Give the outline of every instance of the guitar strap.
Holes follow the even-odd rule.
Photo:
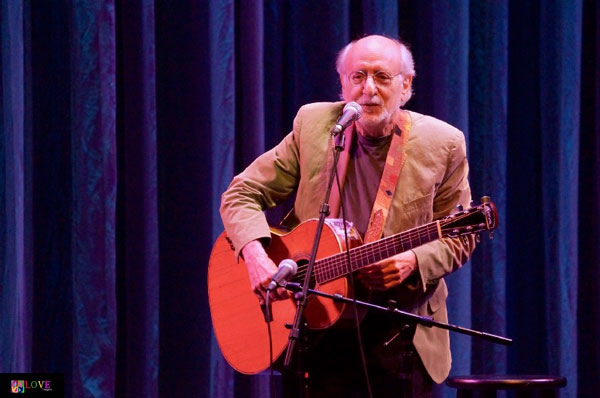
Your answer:
[[[365,232],[364,243],[372,242],[380,239],[382,234],[384,225],[387,218],[402,167],[406,159],[406,144],[410,130],[411,124],[410,116],[407,111],[401,110],[398,114],[395,122],[395,126],[392,139],[385,163],[376,198],[374,202],[369,221],[367,231]]]

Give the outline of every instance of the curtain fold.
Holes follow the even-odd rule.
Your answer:
[[[211,186],[211,203],[212,229],[210,237],[212,243],[223,230],[219,214],[220,196],[233,177],[233,170],[245,158],[243,150],[252,151],[256,146],[261,147],[262,137],[255,128],[261,128],[250,123],[246,126],[239,126],[248,132],[236,141],[236,86],[236,66],[244,67],[246,59],[238,60],[236,49],[242,51],[243,44],[238,41],[243,41],[253,49],[260,50],[261,37],[236,37],[236,10],[234,1],[224,1],[222,2],[211,2],[209,10],[211,16],[209,20],[210,66],[210,90],[211,96],[210,113],[214,126],[210,132],[210,141],[211,153],[210,158],[212,177],[214,182]],[[210,396],[219,397],[234,397],[235,371],[227,364],[220,351],[214,335],[210,334]],[[263,108],[258,106],[261,100],[260,92],[255,92],[258,85],[250,83],[248,89],[241,90],[240,95],[246,99],[240,111],[241,118],[250,113],[256,116],[258,122]],[[251,68],[255,68],[261,56],[246,48]],[[253,19],[262,13],[252,9],[248,17]],[[260,82],[260,76],[254,76],[250,70],[247,74],[249,81],[253,78]],[[252,100],[257,106],[246,109]],[[253,32],[244,32],[245,36]],[[251,4],[244,1],[244,5]],[[241,143],[248,143],[247,147]],[[255,8],[260,7],[254,3]]]
[[[72,184],[72,151],[71,84],[72,80],[70,28],[72,18],[70,9],[39,3],[34,7],[29,2],[25,2],[24,22],[27,27],[24,37],[28,55],[26,65],[29,88],[26,92],[26,113],[31,117],[31,157],[26,166],[32,175],[32,231],[33,281],[32,293],[34,298],[32,332],[32,370],[40,372],[52,371],[64,373],[66,380],[72,380],[73,358],[72,352],[74,315],[73,310],[72,256],[71,245],[73,191]],[[65,394],[70,397],[72,390],[72,382],[65,385]]]
[[[540,81],[542,148],[541,166],[544,230],[544,249],[546,304],[545,318],[547,334],[548,371],[555,374],[577,375],[577,370],[577,296],[571,293],[577,291],[577,267],[570,266],[578,263],[578,217],[578,181],[580,94],[582,3],[578,1],[560,2],[546,2],[541,11],[540,26]],[[570,383],[567,388],[572,396],[576,395],[576,385]]]
[[[582,54],[587,55],[582,57],[581,82],[581,121],[579,177],[579,222],[578,247],[579,251],[577,297],[578,295],[577,322],[577,351],[578,355],[577,378],[578,387],[577,391],[580,396],[593,396],[599,389],[596,369],[600,369],[600,344],[597,344],[597,337],[600,332],[600,306],[589,305],[600,302],[600,247],[597,243],[596,229],[600,222],[600,213],[597,209],[600,198],[600,25],[600,6],[595,1],[585,1],[583,9],[583,23]]]
[[[506,291],[507,306],[506,310],[508,335],[515,340],[508,352],[508,371],[514,373],[547,372],[545,365],[547,361],[545,345],[547,335],[543,332],[544,322],[545,295],[543,288],[544,273],[543,250],[543,218],[541,212],[542,193],[541,172],[541,145],[539,84],[540,50],[538,41],[540,25],[539,17],[540,9],[537,3],[518,4],[513,0],[509,4],[509,11],[518,7],[519,12],[509,12],[509,82],[508,93],[519,93],[509,96],[508,109],[507,206],[506,220],[507,236],[507,278]]]
[[[157,152],[158,182],[160,303],[159,308],[159,396],[209,396],[210,386],[211,325],[206,288],[206,263],[212,244],[213,222],[216,218],[211,197],[214,183],[212,157],[213,128],[222,128],[222,120],[213,120],[211,112],[213,101],[211,47],[210,36],[212,27],[228,28],[219,24],[212,12],[212,7],[219,7],[223,2],[155,2],[156,77],[157,85]]]
[[[154,0],[140,0],[122,3],[116,11],[117,19],[116,35],[118,43],[117,50],[117,88],[117,150],[118,175],[117,206],[117,243],[117,299],[120,303],[118,314],[117,367],[117,383],[116,396],[129,397],[133,396],[158,397],[159,351],[159,249],[158,204],[156,62]]]
[[[25,136],[26,129],[25,98],[26,83],[25,78],[24,7],[21,1],[15,2],[3,2],[0,8],[0,25],[1,39],[0,62],[1,81],[0,106],[0,127],[3,133],[0,145],[0,166],[2,186],[0,190],[0,219],[2,223],[0,230],[0,241],[2,264],[0,268],[0,308],[2,316],[0,320],[0,367],[7,371],[20,372],[26,371],[31,365],[31,337],[32,289],[32,275],[30,227],[31,208],[30,171],[27,167],[29,138]]]
[[[98,396],[114,394],[115,386],[117,319],[116,286],[116,202],[117,186],[116,141],[116,58],[115,11],[113,2],[79,1],[73,4],[71,37],[72,41],[71,66],[72,70],[71,105],[72,188],[71,255],[73,299],[73,396]]]
[[[486,330],[495,334],[506,335],[506,225],[507,163],[508,37],[508,1],[472,3],[470,8],[469,79],[468,99],[470,180],[473,191],[473,200],[478,204],[482,195],[489,195],[495,204],[500,218],[499,226],[493,233],[494,239],[490,240],[488,234],[482,234],[481,241],[472,259],[471,298],[471,314],[478,314],[472,318],[472,328],[479,330]],[[478,339],[472,339],[472,368],[484,373],[501,374],[506,372],[506,347],[492,344]]]
[[[450,322],[515,338],[508,348],[452,333],[453,373],[554,373],[568,377],[561,397],[594,395],[600,385],[595,373],[600,363],[598,292],[600,271],[598,236],[600,182],[600,42],[598,34],[600,7],[592,0],[521,2],[516,0],[440,2],[359,0],[324,2],[177,1],[136,0],[132,2],[77,0],[52,2],[2,1],[0,10],[0,372],[64,372],[67,396],[80,397],[248,397],[271,395],[268,375],[241,376],[224,361],[212,332],[206,287],[206,269],[212,243],[223,229],[218,212],[220,196],[233,176],[290,131],[297,108],[308,102],[338,100],[340,87],[334,61],[338,51],[350,40],[374,33],[400,37],[409,43],[415,57],[417,75],[408,109],[436,116],[461,129],[467,137],[473,200],[489,194],[499,210],[500,224],[492,241],[485,234],[470,263],[447,278],[450,294],[448,301]],[[454,390],[441,386],[436,396],[455,396]],[[276,222],[284,211],[269,212],[269,220]]]

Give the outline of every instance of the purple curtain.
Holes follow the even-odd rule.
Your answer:
[[[117,54],[120,60],[117,64],[117,118],[117,174],[118,178],[117,205],[117,293],[118,307],[117,318],[117,346],[116,381],[119,388],[115,388],[115,395],[125,397],[135,396],[158,397],[159,347],[159,308],[160,304],[158,194],[157,141],[156,53],[154,24],[155,15],[152,1],[141,0],[119,3],[116,10],[117,22],[116,37],[119,44]]]
[[[30,288],[32,281],[31,235],[31,170],[25,167],[26,162],[32,161],[27,146],[30,141],[31,130],[25,111],[25,83],[26,79],[25,64],[26,50],[23,44],[23,4],[4,2],[0,7],[0,31],[2,42],[0,57],[1,86],[0,109],[0,128],[2,132],[2,139],[0,143],[0,178],[2,182],[0,189],[0,232],[1,270],[0,289],[0,354],[0,366],[3,371],[25,372],[31,367],[31,353],[28,348],[32,345],[31,325],[32,301],[33,293]]]
[[[598,244],[600,185],[600,6],[592,0],[535,2],[419,1],[252,1],[62,0],[51,2],[18,0],[0,2],[0,372],[64,372],[67,396],[80,397],[232,397],[266,397],[270,392],[268,375],[244,376],[235,373],[224,360],[213,336],[206,289],[206,267],[212,244],[222,227],[218,212],[220,196],[231,178],[259,154],[276,144],[290,129],[297,108],[307,102],[337,100],[340,89],[335,69],[335,53],[349,40],[371,33],[399,36],[410,44],[416,60],[415,95],[407,108],[441,118],[463,130],[467,137],[474,199],[490,194],[499,209],[500,225],[491,241],[485,235],[470,264],[448,278],[450,322],[512,337],[516,343],[507,348],[452,333],[453,374],[486,373],[552,373],[568,377],[561,397],[592,396],[600,387],[596,373],[600,365],[599,325],[600,249]],[[451,397],[456,392],[441,386],[435,394]],[[285,208],[267,214],[275,222]]]

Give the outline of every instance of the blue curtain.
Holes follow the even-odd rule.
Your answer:
[[[64,372],[68,396],[79,397],[265,397],[271,392],[267,375],[237,375],[222,358],[212,332],[206,287],[206,267],[213,241],[223,228],[217,212],[221,195],[232,176],[289,132],[297,108],[307,102],[337,100],[340,89],[334,65],[336,52],[351,39],[374,33],[400,37],[410,44],[416,60],[415,95],[407,108],[441,118],[461,129],[467,137],[474,199],[490,194],[499,209],[500,223],[492,241],[485,235],[468,266],[448,277],[450,322],[515,338],[510,348],[452,333],[453,374],[489,373],[560,374],[569,379],[561,397],[593,396],[600,387],[597,373],[600,368],[600,246],[598,242],[600,215],[600,6],[593,0],[528,2],[506,1],[255,1],[61,0],[53,2],[13,0],[0,2],[0,372]],[[285,209],[268,212],[268,218],[276,222]],[[441,386],[435,394],[451,397],[455,392]]]

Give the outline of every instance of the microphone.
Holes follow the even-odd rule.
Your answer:
[[[277,288],[281,284],[288,281],[296,274],[298,266],[293,260],[289,259],[285,259],[280,262],[278,267],[278,271],[274,274],[271,281],[267,287],[267,291],[271,291]]]
[[[362,113],[362,108],[358,103],[354,102],[349,102],[344,106],[342,115],[334,126],[331,131],[331,135],[335,137],[336,136],[341,133],[353,122],[361,117]]]

